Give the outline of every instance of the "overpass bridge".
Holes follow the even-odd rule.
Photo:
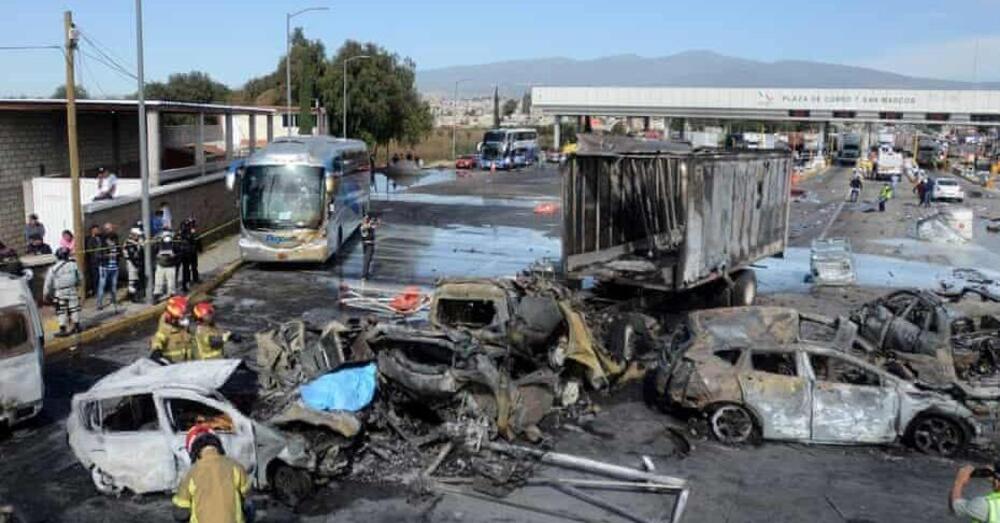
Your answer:
[[[682,130],[689,119],[797,121],[828,123],[837,122],[859,122],[869,124],[932,124],[1000,126],[1000,90],[912,90],[842,89],[726,88],[650,87],[556,87],[532,87],[532,105],[545,115],[555,117],[557,134],[562,117],[580,117],[584,128],[589,127],[589,116],[644,117],[647,129],[651,118],[664,118],[668,126],[670,119],[682,119]]]

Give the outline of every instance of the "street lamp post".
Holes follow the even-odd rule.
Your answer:
[[[455,119],[453,120],[452,153],[452,161],[456,160],[456,143],[457,115],[455,115]],[[455,81],[454,86],[454,94],[453,99],[455,107],[455,110],[457,110],[458,100],[458,87],[460,83],[466,82],[472,80],[468,78],[464,78]]]
[[[290,62],[290,51],[291,47],[290,34],[290,23],[292,18],[310,11],[326,11],[330,9],[326,7],[311,7],[291,13],[286,13],[286,112],[285,116],[286,124],[286,135],[290,137],[291,129],[291,85]]]
[[[358,59],[366,59],[371,57],[368,55],[359,55],[347,58],[343,62],[343,97],[342,102],[343,106],[342,119],[342,135],[345,140],[347,137],[347,66],[350,61]]]

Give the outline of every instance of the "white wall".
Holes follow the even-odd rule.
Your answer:
[[[71,180],[66,178],[32,178],[30,188],[25,189],[26,216],[34,211],[46,228],[45,242],[55,249],[58,244],[62,230],[73,230],[71,195]],[[140,179],[119,179],[115,196],[126,196],[139,195],[141,191]],[[93,202],[93,196],[97,194],[97,180],[93,178],[80,179],[81,205]]]

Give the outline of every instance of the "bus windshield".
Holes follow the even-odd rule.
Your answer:
[[[491,160],[498,159],[502,156],[501,151],[501,146],[495,143],[485,142],[482,147],[481,152],[481,156],[483,160]]]
[[[503,142],[506,141],[507,133],[503,131],[489,131],[485,133],[483,141],[487,143]]]
[[[322,168],[318,167],[297,165],[277,165],[273,166],[249,166],[242,177],[241,188],[241,215],[245,228],[264,230],[303,228],[317,229],[322,223],[323,215],[323,183]]]

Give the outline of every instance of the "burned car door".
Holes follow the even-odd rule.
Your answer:
[[[899,406],[899,399],[895,384],[875,371],[842,357],[826,354],[808,353],[808,360],[813,374],[812,439],[817,442],[840,443],[882,443],[894,441],[898,433],[896,423]]]
[[[82,427],[78,434],[73,434],[75,451],[81,455],[81,461],[94,464],[91,471],[96,486],[103,492],[112,493],[126,488],[135,493],[166,491],[173,489],[177,481],[174,461],[161,415],[156,408],[152,394],[141,393],[101,398],[87,399],[81,403]]]
[[[256,460],[253,423],[232,406],[200,395],[194,392],[177,390],[157,394],[157,400],[164,412],[172,451],[175,457],[178,477],[182,476],[190,466],[190,460],[185,447],[186,434],[191,427],[197,424],[209,424],[223,444],[226,455],[243,465],[252,478],[255,474]]]
[[[753,409],[760,419],[762,436],[767,439],[780,439],[803,440],[808,439],[810,435],[811,388],[802,370],[797,353],[793,351],[778,351],[752,350],[747,365],[739,374],[738,378],[746,404]]]

